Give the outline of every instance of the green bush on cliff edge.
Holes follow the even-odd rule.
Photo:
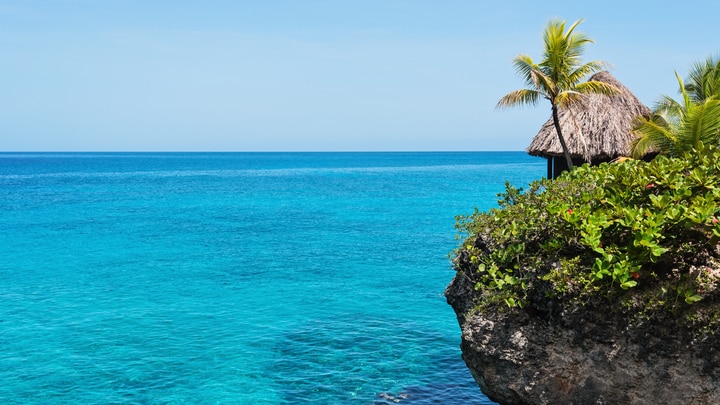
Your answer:
[[[543,179],[532,183],[526,192],[508,185],[499,202],[500,208],[459,217],[457,226],[465,242],[455,251],[455,268],[474,282],[481,308],[539,307],[549,300],[583,303],[598,299],[649,316],[658,311],[673,312],[680,310],[695,322],[708,326],[719,324],[717,308],[720,280],[720,153],[717,148],[702,147],[680,158],[657,157],[650,162],[636,160],[580,167],[554,180]]]

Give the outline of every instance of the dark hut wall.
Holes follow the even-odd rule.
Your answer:
[[[567,162],[564,156],[551,156],[546,158],[547,160],[547,178],[552,179],[556,178],[563,172],[568,170]],[[584,159],[578,158],[573,158],[572,161],[574,166],[580,166],[586,163],[590,163],[592,165],[597,165],[608,162],[612,161],[612,159],[606,158],[594,159],[590,162],[585,161]]]

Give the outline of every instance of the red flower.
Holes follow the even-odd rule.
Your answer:
[[[713,224],[716,224],[720,221],[714,216],[710,218],[712,219],[711,220]]]
[[[646,189],[654,188],[655,186],[655,184],[653,183],[649,183],[646,187]]]
[[[636,279],[638,279],[640,276],[640,274],[636,272],[633,272],[631,273],[633,278]]]
[[[573,212],[574,211],[570,208],[567,210],[568,214],[572,214]]]

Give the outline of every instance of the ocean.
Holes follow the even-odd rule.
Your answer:
[[[519,152],[419,153],[0,153],[0,404],[492,404],[478,389],[460,357],[460,327],[442,293],[454,274],[448,254],[457,246],[454,216],[495,207],[506,180],[519,187],[545,175],[545,161]]]

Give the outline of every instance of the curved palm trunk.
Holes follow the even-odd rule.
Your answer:
[[[564,155],[567,162],[568,169],[571,170],[573,169],[573,162],[562,134],[558,116],[557,106],[553,102],[552,107],[552,113],[553,121]]]

